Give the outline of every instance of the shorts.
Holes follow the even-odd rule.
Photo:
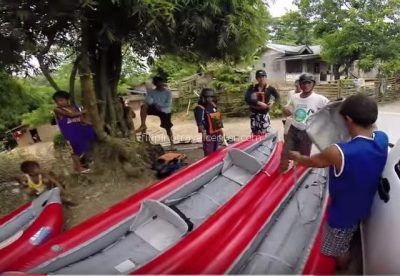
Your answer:
[[[287,135],[289,130],[292,123],[292,119],[293,118],[289,117],[284,120],[281,121],[284,121],[284,133],[285,137]]]
[[[297,151],[301,153],[302,155],[306,155],[309,156],[311,152],[312,145],[312,141],[311,140],[308,136],[305,130],[300,130],[294,127],[295,126],[290,126],[290,127],[287,134],[285,138],[285,142],[283,151],[283,155],[287,155],[290,151]]]
[[[166,129],[166,130],[170,130],[171,129],[173,125],[171,121],[171,113],[165,113],[158,110],[153,106],[155,105],[149,105],[147,110],[147,114],[149,115],[158,116],[160,119],[160,123],[161,121],[160,127]]]
[[[217,151],[220,139],[219,140],[219,135],[215,135],[207,135],[206,137],[206,141],[203,141],[203,148],[204,156],[206,156],[216,151]]]
[[[358,229],[358,224],[348,228],[333,228],[328,225],[325,227],[322,241],[321,252],[323,255],[337,257],[342,256],[350,252],[350,244],[355,233]]]
[[[270,132],[271,130],[271,128],[270,117],[268,113],[267,114],[257,113],[253,113],[250,115],[250,119],[251,129],[252,133],[256,135],[257,134],[265,134]]]

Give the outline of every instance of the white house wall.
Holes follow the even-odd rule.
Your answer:
[[[254,67],[252,73],[251,80],[254,81],[255,79],[255,74],[256,70],[263,69],[267,72],[268,78],[269,79],[275,81],[285,81],[285,75],[286,69],[285,62],[276,60],[278,58],[279,58],[283,57],[283,53],[281,53],[277,51],[271,49],[271,50],[266,51],[254,65]]]

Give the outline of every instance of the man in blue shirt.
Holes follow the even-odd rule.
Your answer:
[[[344,119],[352,139],[348,142],[331,145],[320,153],[309,157],[293,151],[289,153],[289,158],[301,165],[311,167],[329,167],[329,190],[331,201],[328,211],[328,224],[325,229],[321,251],[324,255],[336,257],[338,268],[345,269],[350,261],[350,243],[354,234],[357,230],[360,222],[368,217],[380,180],[387,159],[388,145],[388,138],[386,134],[380,131],[373,131],[373,125],[377,119],[378,112],[377,103],[366,95],[358,94],[349,97],[342,104],[340,112]]]
[[[163,78],[158,76],[153,78],[153,84],[157,87],[153,90],[147,92],[145,99],[140,111],[141,125],[135,132],[140,132],[145,133],[147,129],[146,123],[146,119],[148,115],[153,115],[159,117],[161,122],[160,127],[165,129],[167,134],[170,141],[171,147],[173,146],[173,135],[171,129],[173,125],[171,121],[171,117],[172,97],[171,92],[167,89]]]

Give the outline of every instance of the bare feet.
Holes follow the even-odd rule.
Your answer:
[[[346,271],[348,269],[351,259],[350,253],[347,254],[342,256],[336,257],[337,269],[340,271]]]
[[[147,129],[147,126],[145,125],[141,125],[137,130],[136,128],[136,133],[142,132],[140,133],[145,133]]]

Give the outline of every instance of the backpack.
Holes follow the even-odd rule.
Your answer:
[[[205,112],[207,123],[208,121],[208,127],[207,132],[210,134],[215,134],[220,132],[223,127],[222,116],[222,115],[219,111],[210,113],[206,111],[205,107],[201,105],[197,105]]]
[[[156,175],[158,178],[162,178],[166,177],[170,175],[174,172],[185,166],[184,160],[186,159],[186,155],[181,153],[174,152],[170,152],[162,155],[158,158],[152,168],[156,171]]]

